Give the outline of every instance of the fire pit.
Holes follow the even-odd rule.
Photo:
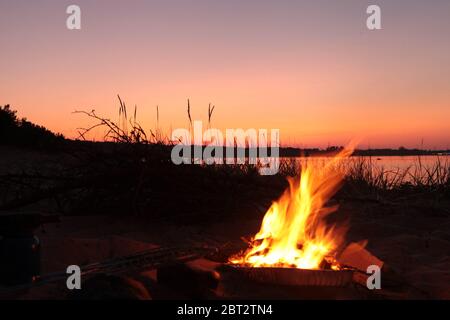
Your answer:
[[[292,286],[311,286],[334,287],[346,287],[352,282],[353,274],[353,270],[311,270],[292,268],[259,268],[243,267],[231,265],[222,266],[222,273],[234,273],[234,278],[240,278],[255,282],[275,285]]]
[[[220,282],[218,291],[222,297],[241,299],[285,299],[289,300],[330,299],[351,299],[355,297],[355,293],[353,284],[353,270],[349,269],[345,270],[311,270],[292,268],[279,268],[265,267],[257,268],[225,264],[218,269],[220,276]]]
[[[279,286],[302,287],[347,287],[353,280],[353,270],[344,267],[336,259],[337,253],[343,242],[347,227],[343,225],[329,225],[325,219],[327,215],[335,211],[336,207],[327,206],[328,202],[338,189],[344,176],[338,169],[339,161],[351,155],[353,148],[346,148],[334,157],[330,157],[320,167],[307,163],[302,165],[300,179],[289,179],[289,187],[284,193],[279,200],[274,202],[264,216],[260,230],[254,237],[250,239],[248,249],[230,257],[228,263],[222,269],[223,274],[234,279],[233,281],[247,280],[254,283],[261,283]]]

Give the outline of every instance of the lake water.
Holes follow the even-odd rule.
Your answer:
[[[431,176],[434,179],[448,177],[450,168],[450,155],[443,155],[441,156],[393,156],[353,157],[343,160],[342,166],[346,169],[358,167],[362,167],[369,172],[371,171],[375,175],[382,173],[391,180],[397,179],[401,176],[403,181],[413,182],[418,179],[424,182]],[[324,157],[299,157],[294,160],[299,163],[312,162],[320,165],[327,162],[330,158]]]
[[[442,156],[393,156],[372,158],[372,159],[376,166],[381,166],[392,169],[395,168],[405,169],[411,166],[422,165],[431,168],[436,165],[439,164],[443,165],[446,164],[448,165],[450,162],[450,156],[444,155]]]
[[[405,170],[409,168],[419,166],[423,166],[429,168],[433,168],[436,164],[446,165],[444,164],[450,165],[450,156],[446,155],[440,156],[383,156],[379,157],[375,156],[369,157],[350,157],[348,161],[355,162],[355,161],[364,160],[370,162],[373,166],[387,170],[392,170],[401,169]],[[299,157],[298,160],[303,161],[306,159],[316,159],[313,161],[326,161],[327,157],[313,157],[305,158]]]

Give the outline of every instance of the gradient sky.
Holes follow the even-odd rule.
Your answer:
[[[450,0],[370,0],[313,1],[263,0],[168,0],[154,1],[122,0],[35,0],[0,0],[0,104],[10,104],[28,119],[75,138],[76,128],[89,123],[84,117],[72,114],[74,110],[94,110],[112,118],[117,118],[118,102],[115,94],[120,94],[130,107],[138,106],[138,118],[146,129],[154,128],[156,120],[155,106],[159,104],[162,129],[169,133],[171,128],[187,127],[186,99],[191,98],[193,119],[206,120],[208,102],[216,105],[212,126],[220,128],[280,128],[282,143],[304,146],[322,146],[345,143],[351,137],[363,137],[363,145],[374,147],[420,147],[422,139],[426,148],[450,148]],[[382,31],[369,31],[366,27],[366,9],[369,4],[378,4],[382,10]],[[76,4],[82,8],[82,31],[66,30],[66,6]]]

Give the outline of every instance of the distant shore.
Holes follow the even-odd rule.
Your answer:
[[[352,156],[378,157],[401,156],[450,156],[450,150],[435,150],[417,149],[399,148],[397,149],[383,148],[377,149],[355,149]],[[111,142],[101,142],[85,141],[66,139],[61,139],[57,144],[53,143],[50,148],[43,148],[39,145],[27,146],[14,145],[8,144],[2,146],[6,147],[32,149],[45,149],[41,151],[49,149],[54,152],[77,149],[84,146],[105,149],[107,150],[118,144]],[[334,155],[344,147],[338,146],[340,147],[315,148],[280,147],[278,156],[286,158],[293,157],[321,157]],[[165,149],[169,154],[173,146],[169,144],[163,145],[158,145],[150,144],[146,146],[151,149],[156,147],[160,150]],[[247,148],[236,148],[235,146],[234,151],[235,156],[238,152],[244,150],[245,154],[245,157],[248,157],[251,149]],[[268,156],[273,156],[270,147],[268,147]],[[223,154],[226,155],[227,151],[225,147],[223,147]],[[192,154],[194,154],[194,146],[192,146]],[[145,145],[141,146],[145,148]],[[203,149],[207,146],[203,146]]]
[[[412,149],[401,148],[397,149],[382,148],[380,149],[356,149],[353,154],[353,156],[437,156],[441,155],[443,156],[450,155],[450,150],[434,150]],[[313,148],[304,149],[287,147],[288,148],[280,148],[280,156],[285,157],[312,156],[325,156],[336,153],[342,147],[334,147],[325,149]]]

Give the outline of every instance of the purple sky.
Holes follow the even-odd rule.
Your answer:
[[[2,48],[0,63],[0,104],[11,104],[21,115],[71,137],[75,136],[76,128],[85,124],[85,120],[71,113],[76,109],[95,110],[112,117],[117,115],[116,93],[120,94],[131,106],[138,105],[141,122],[148,130],[155,126],[155,106],[160,105],[162,130],[186,126],[185,104],[188,96],[193,104],[193,117],[205,120],[209,101],[217,106],[213,125],[222,128],[280,128],[282,142],[307,146],[343,143],[354,136],[363,137],[364,143],[379,147],[420,146],[422,139],[428,148],[450,148],[450,0],[418,1],[410,0],[372,1],[350,0],[334,1],[195,0],[189,1],[104,1],[100,0],[46,1],[0,0],[0,41]],[[76,4],[82,8],[82,31],[70,31],[65,28],[66,6]],[[370,31],[365,27],[366,9],[370,3],[381,6],[383,30]]]

